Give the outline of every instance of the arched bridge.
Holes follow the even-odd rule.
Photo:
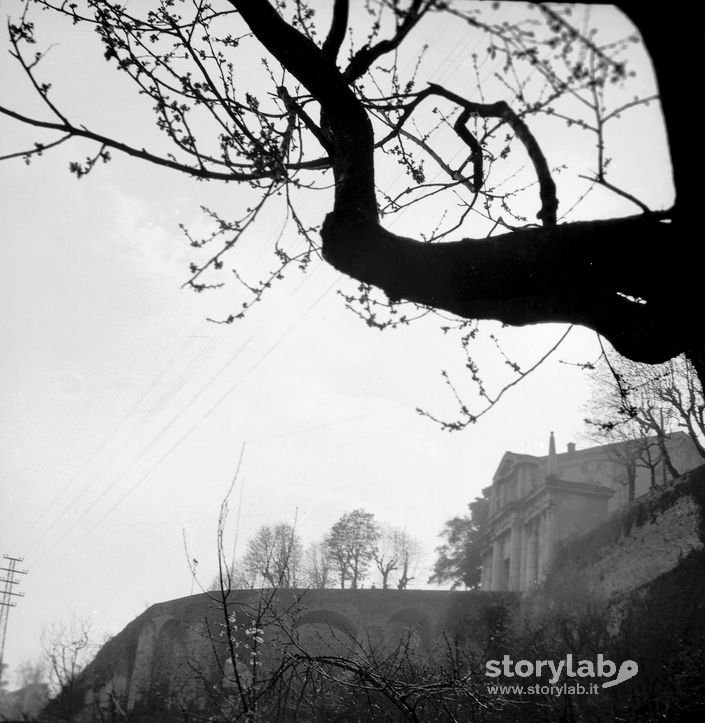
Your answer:
[[[206,594],[178,599],[151,606],[101,649],[80,683],[78,707],[86,711],[117,697],[128,714],[159,708],[166,699],[197,697],[205,679],[226,689],[235,675],[226,640],[236,641],[239,675],[248,676],[246,658],[256,635],[266,644],[260,645],[263,665],[275,664],[268,650],[280,649],[283,642],[306,654],[348,657],[371,650],[406,645],[421,653],[430,652],[438,641],[461,637],[485,649],[497,633],[516,598],[509,593],[404,590],[266,590],[230,591],[226,610]],[[267,646],[266,642],[276,640],[279,645]]]

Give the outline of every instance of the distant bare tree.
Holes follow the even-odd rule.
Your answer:
[[[396,530],[388,525],[382,525],[379,529],[379,537],[373,553],[373,558],[375,565],[381,576],[382,589],[389,589],[389,577],[394,571],[398,569],[400,562],[400,552],[395,537]]]
[[[333,569],[329,551],[325,545],[321,543],[312,543],[306,550],[304,558],[304,582],[306,587],[317,589],[324,589],[330,587],[333,582]]]
[[[71,720],[75,712],[75,689],[80,675],[97,651],[98,647],[92,640],[90,624],[87,620],[74,617],[69,623],[57,623],[44,628],[41,635],[41,642],[47,662],[50,692],[52,696],[51,706],[53,714],[63,720]]]
[[[678,477],[682,472],[670,454],[668,442],[674,431],[681,430],[687,433],[700,456],[705,460],[705,405],[698,377],[690,363],[683,355],[660,365],[641,364],[624,359],[611,352],[606,352],[591,373],[593,393],[590,409],[590,417],[586,419],[594,438],[603,443],[615,442],[623,443],[614,450],[618,460],[625,466],[625,483],[629,491],[629,498],[633,499],[633,487],[637,466],[649,469],[652,486],[658,483],[656,469],[662,465],[670,478]]]
[[[611,445],[607,448],[607,457],[621,469],[615,479],[625,488],[627,501],[635,500],[638,471],[641,467],[649,473],[650,484],[652,488],[663,482],[666,475],[667,468],[658,436],[647,434],[643,426],[634,420],[626,420],[623,424],[613,427],[605,427],[590,420],[586,420],[590,427],[590,437],[599,444]],[[676,475],[670,473],[667,479],[673,479]],[[662,479],[657,475],[660,468],[662,472]],[[668,435],[663,434],[666,440]]]
[[[374,553],[379,536],[379,531],[373,514],[361,509],[357,509],[343,515],[333,526],[325,539],[324,543],[337,569],[341,589],[345,588],[346,582],[350,582],[350,588],[357,589],[367,573],[370,563],[373,559]]]
[[[420,542],[405,530],[401,530],[397,538],[400,554],[400,571],[396,585],[398,589],[405,590],[408,586],[415,578],[411,573],[421,558],[422,546]]]
[[[246,551],[242,561],[242,565],[248,576],[266,586],[275,586],[281,588],[295,587],[298,583],[303,556],[302,545],[298,536],[293,526],[287,523],[279,523],[275,525],[263,525],[248,542]]]
[[[255,587],[257,581],[244,567],[241,560],[235,560],[227,566],[227,578],[232,589],[251,589]],[[216,574],[207,589],[211,592],[218,590],[220,585],[220,575]]]
[[[406,589],[408,585],[414,578],[410,574],[413,565],[417,559],[420,552],[420,544],[403,529],[389,525],[382,525],[379,529],[379,537],[373,555],[375,566],[380,573],[383,589],[389,589],[392,583],[393,573],[398,572],[396,585],[398,589]]]

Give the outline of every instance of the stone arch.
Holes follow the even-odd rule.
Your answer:
[[[388,644],[397,644],[408,641],[413,648],[420,645],[427,650],[431,647],[431,622],[428,614],[416,608],[408,607],[396,611],[387,621],[386,639]]]
[[[306,624],[324,624],[331,628],[341,631],[353,640],[357,640],[357,626],[345,615],[336,611],[324,609],[320,609],[307,612],[301,615],[295,622],[295,629]]]
[[[294,622],[294,628],[297,632],[300,646],[311,654],[323,654],[346,655],[357,645],[358,629],[354,622],[344,614],[337,611],[326,609],[319,609],[305,612]]]
[[[162,624],[154,642],[151,664],[150,687],[146,698],[148,709],[155,710],[178,708],[199,709],[204,703],[204,682],[212,673],[213,664],[211,651],[206,643],[207,638],[203,624],[173,617]]]
[[[155,642],[152,662],[150,700],[154,705],[170,700],[173,681],[173,673],[177,669],[183,655],[180,642],[182,624],[175,618],[166,622],[162,627]]]
[[[162,627],[166,622],[173,620],[173,616],[167,614],[156,616],[145,623],[140,631],[136,646],[136,650],[131,672],[128,692],[127,708],[130,712],[147,696],[152,686],[152,673],[156,642]]]

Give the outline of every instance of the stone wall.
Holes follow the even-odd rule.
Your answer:
[[[584,534],[566,540],[559,550],[546,584],[547,588],[577,571],[590,591],[601,597],[624,595],[643,587],[654,585],[659,578],[687,565],[695,564],[704,557],[705,543],[705,467],[700,467],[662,488],[657,488],[615,513],[604,523]]]
[[[610,517],[604,524],[563,544],[545,583],[522,600],[516,620],[524,623],[525,638],[544,655],[558,659],[568,654],[589,659],[599,654],[616,661],[632,660],[639,666],[637,676],[583,703],[587,706],[575,720],[691,721],[705,719],[705,531],[705,467],[699,467],[665,487],[657,489]]]
[[[223,642],[224,620],[222,609],[206,595],[198,595],[153,605],[104,646],[86,671],[77,692],[76,708],[83,710],[82,720],[105,719],[105,711],[117,706],[133,719],[170,720],[165,710],[185,702],[192,708],[203,695],[204,683],[221,690],[232,687],[233,667]],[[271,642],[280,624],[296,633],[298,644],[310,654],[350,656],[367,647],[390,650],[413,634],[413,644],[423,651],[430,651],[443,636],[472,638],[480,648],[491,644],[493,631],[499,629],[516,597],[509,593],[395,590],[281,590],[273,599],[274,613],[267,613],[264,637]],[[256,609],[269,599],[271,591],[232,591],[228,605],[233,637],[238,639],[244,656],[249,649],[247,628]],[[264,645],[263,665],[273,665],[274,661],[267,659],[267,650],[276,647]],[[247,665],[238,663],[238,674],[248,676]]]

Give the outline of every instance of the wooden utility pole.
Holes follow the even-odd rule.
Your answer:
[[[0,583],[4,584],[0,601],[0,684],[2,681],[4,666],[4,651],[7,632],[9,614],[10,608],[17,606],[14,597],[23,597],[24,593],[16,592],[14,587],[20,583],[21,579],[16,578],[17,575],[23,575],[27,574],[27,570],[18,570],[16,565],[24,560],[22,558],[18,558],[7,555],[3,555],[3,561],[6,566],[0,567],[0,573],[4,573],[5,577],[0,577]]]

